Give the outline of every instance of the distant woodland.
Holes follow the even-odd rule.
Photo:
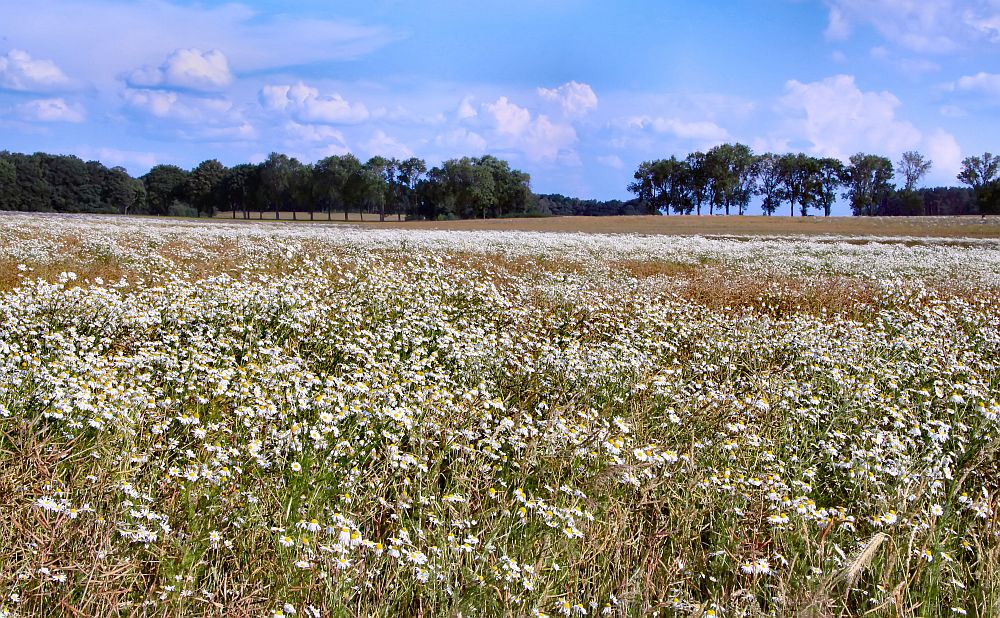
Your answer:
[[[401,160],[377,156],[363,162],[352,155],[331,156],[311,164],[274,152],[262,163],[226,166],[214,159],[204,161],[189,171],[175,165],[158,165],[136,179],[124,169],[65,155],[0,152],[0,210],[81,213],[111,213],[202,217],[225,213],[234,218],[350,218],[353,213],[405,219],[441,220],[450,219],[547,216],[599,216],[653,214],[747,214],[753,202],[766,214],[830,215],[839,196],[846,200],[856,216],[1000,214],[1000,156],[967,157],[957,178],[963,187],[917,188],[933,164],[917,152],[907,152],[898,163],[877,155],[857,154],[846,164],[836,159],[812,157],[804,154],[755,154],[743,144],[723,144],[703,153],[644,162],[638,167],[628,188],[636,197],[627,201],[584,200],[557,194],[534,194],[530,175],[491,155],[448,160],[433,168],[417,157]]]
[[[649,210],[662,213],[695,214],[709,213],[745,214],[756,197],[764,215],[773,215],[787,209],[789,216],[817,214],[829,216],[838,197],[846,199],[854,216],[890,216],[1000,214],[1000,158],[987,153],[980,157],[966,158],[956,179],[966,187],[916,188],[934,164],[917,151],[906,152],[896,164],[886,157],[862,153],[852,156],[847,164],[835,158],[819,158],[800,153],[755,155],[748,146],[741,144],[723,144],[704,152],[695,152],[682,159],[675,157],[645,162],[640,165],[628,187]]]

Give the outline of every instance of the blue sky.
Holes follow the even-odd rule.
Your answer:
[[[1000,0],[650,0],[613,3],[581,0],[433,1],[198,2],[87,0],[0,1],[0,149],[78,154],[140,174],[158,162],[190,167],[210,157],[227,164],[260,160],[276,149],[310,162],[331,154],[419,156],[433,163],[456,156],[492,153],[531,173],[535,190],[598,198],[628,197],[625,187],[637,163],[731,141],[749,143],[756,152],[793,150],[845,158],[861,150],[897,158],[905,150],[918,149],[935,162],[926,184],[953,184],[963,156],[1000,151]]]

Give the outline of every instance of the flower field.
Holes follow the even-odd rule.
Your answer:
[[[525,616],[994,615],[1000,611],[1000,467],[1000,240],[818,237],[695,237],[377,230],[330,226],[165,222],[145,219],[0,215],[0,616]]]

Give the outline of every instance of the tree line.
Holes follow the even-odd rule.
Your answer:
[[[813,209],[829,217],[839,195],[847,200],[854,216],[1000,214],[1000,159],[987,152],[982,157],[966,157],[957,179],[968,187],[918,188],[917,184],[932,168],[932,162],[917,151],[906,152],[896,164],[884,156],[861,153],[852,156],[847,164],[835,158],[823,158],[797,153],[755,155],[749,146],[738,144],[721,144],[705,152],[693,152],[683,159],[673,157],[640,163],[628,188],[648,210],[665,214],[746,213],[753,198],[758,197],[764,214],[773,215],[786,204],[790,216],[808,216]],[[903,182],[898,186],[893,182],[897,177]]]
[[[136,179],[124,169],[65,155],[0,152],[0,210],[115,213],[184,216],[212,216],[222,211],[241,218],[283,217],[351,216],[351,212],[410,219],[441,219],[528,216],[590,216],[718,212],[745,214],[756,196],[765,214],[775,214],[787,203],[788,213],[806,215],[815,209],[829,216],[839,195],[848,200],[854,215],[928,215],[1000,213],[1000,158],[989,154],[965,159],[958,179],[968,187],[915,188],[933,164],[918,152],[906,152],[895,166],[887,157],[857,153],[847,164],[831,158],[817,158],[802,154],[755,154],[743,144],[723,144],[705,152],[641,163],[628,189],[637,197],[631,200],[584,200],[556,194],[533,194],[529,175],[490,155],[447,160],[432,169],[420,158],[399,159],[376,156],[362,162],[352,154],[332,156],[308,165],[281,153],[271,153],[264,162],[227,167],[213,158],[187,170],[175,165],[157,165]],[[897,176],[903,181],[899,188],[892,182]]]
[[[132,178],[123,167],[108,168],[96,161],[85,162],[77,157],[39,153],[30,155],[5,152],[0,153],[0,208],[14,210],[70,212],[94,212],[186,216],[213,216],[219,211],[231,212],[233,217],[262,218],[269,211],[278,219],[284,213],[296,219],[301,215],[314,219],[317,213],[342,213],[346,217],[353,212],[378,214],[383,221],[388,216],[430,218],[494,217],[527,212],[533,204],[529,174],[511,168],[508,163],[491,156],[449,160],[431,169],[418,157],[402,160],[377,156],[363,163],[352,154],[328,157],[309,165],[283,154],[273,153],[259,164],[243,163],[228,168],[215,159],[205,160],[189,171],[175,165],[156,165],[140,178]]]
[[[107,167],[96,161],[85,162],[75,156],[13,153],[0,151],[0,209],[28,211],[109,213],[184,216],[213,216],[222,211],[236,218],[290,217],[343,216],[346,220],[354,213],[412,219],[486,218],[520,216],[636,214],[637,202],[582,200],[556,195],[536,195],[531,191],[529,175],[492,156],[452,159],[431,168],[420,158],[397,159],[377,156],[363,162],[351,154],[328,157],[308,165],[284,154],[273,153],[259,164],[242,163],[228,168],[215,159],[205,160],[189,171],[175,165],[156,165],[140,178],[132,178],[123,167]]]

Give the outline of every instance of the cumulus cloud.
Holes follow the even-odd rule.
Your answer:
[[[921,132],[911,123],[896,118],[896,112],[902,102],[890,92],[863,92],[857,86],[853,76],[839,75],[815,82],[803,83],[793,80],[786,83],[786,92],[779,104],[790,114],[793,131],[812,144],[813,153],[842,159],[864,148],[879,152],[898,152],[918,146],[921,139]]]
[[[779,107],[788,114],[787,136],[775,139],[784,144],[809,142],[812,154],[835,157],[844,160],[858,151],[880,153],[895,159],[904,151],[915,149],[923,152],[935,163],[930,175],[944,183],[954,177],[960,167],[961,149],[953,135],[939,128],[924,132],[908,121],[896,116],[901,104],[900,100],[890,92],[866,92],[857,87],[853,76],[839,75],[815,82],[803,83],[794,80],[787,83],[785,95],[779,100]]]
[[[377,130],[370,139],[363,143],[362,146],[369,154],[402,159],[408,158],[414,155],[413,151],[408,147],[394,138],[388,135],[383,130]]]
[[[507,139],[510,145],[523,151],[530,160],[538,162],[551,162],[557,159],[579,161],[569,149],[577,140],[576,130],[569,124],[554,122],[546,115],[539,115],[533,119],[530,111],[513,103],[506,97],[501,97],[496,101],[485,106],[486,111],[492,116],[496,133],[500,136]]]
[[[598,106],[598,99],[592,88],[587,84],[571,81],[554,89],[538,88],[537,92],[542,99],[559,104],[566,116],[572,118],[581,118]]]
[[[53,61],[45,59],[35,59],[26,51],[15,49],[0,57],[0,88],[19,91],[32,92],[47,92],[71,86],[71,80]]]
[[[477,154],[486,150],[487,140],[477,133],[461,127],[457,127],[440,135],[435,138],[435,144],[446,148],[452,151],[464,154]]]
[[[926,136],[922,146],[928,158],[933,161],[932,175],[944,182],[953,181],[961,169],[961,162],[963,158],[961,148],[954,136],[941,129],[935,129]]]
[[[505,96],[486,106],[487,111],[493,116],[497,132],[510,136],[519,137],[526,132],[531,123],[531,113],[526,109],[511,102]]]
[[[204,52],[196,48],[178,49],[171,53],[159,67],[148,66],[135,70],[129,75],[128,82],[131,86],[146,88],[172,88],[205,91],[218,91],[224,89],[232,83],[233,78],[227,57],[220,50],[211,50]]]
[[[993,44],[1000,43],[1000,3],[991,0],[825,0],[830,12],[826,35],[829,40],[845,40],[857,24],[870,26],[889,41],[913,51],[925,53],[949,52],[982,43]]]
[[[216,97],[189,96],[174,91],[127,88],[122,95],[127,105],[132,109],[156,118],[174,120],[188,123],[228,121],[236,120],[233,103],[226,98]]]
[[[86,115],[82,105],[69,103],[62,98],[49,98],[29,101],[16,107],[18,114],[23,120],[43,122],[58,122],[79,123],[84,121]]]
[[[265,85],[259,94],[260,103],[267,110],[287,113],[300,121],[336,124],[358,124],[368,119],[370,114],[366,106],[361,103],[350,103],[338,94],[328,95],[321,95],[318,89],[300,82],[292,85]]]
[[[478,112],[473,104],[474,98],[471,96],[466,96],[461,102],[456,113],[457,120],[464,120],[473,119],[478,116]]]

